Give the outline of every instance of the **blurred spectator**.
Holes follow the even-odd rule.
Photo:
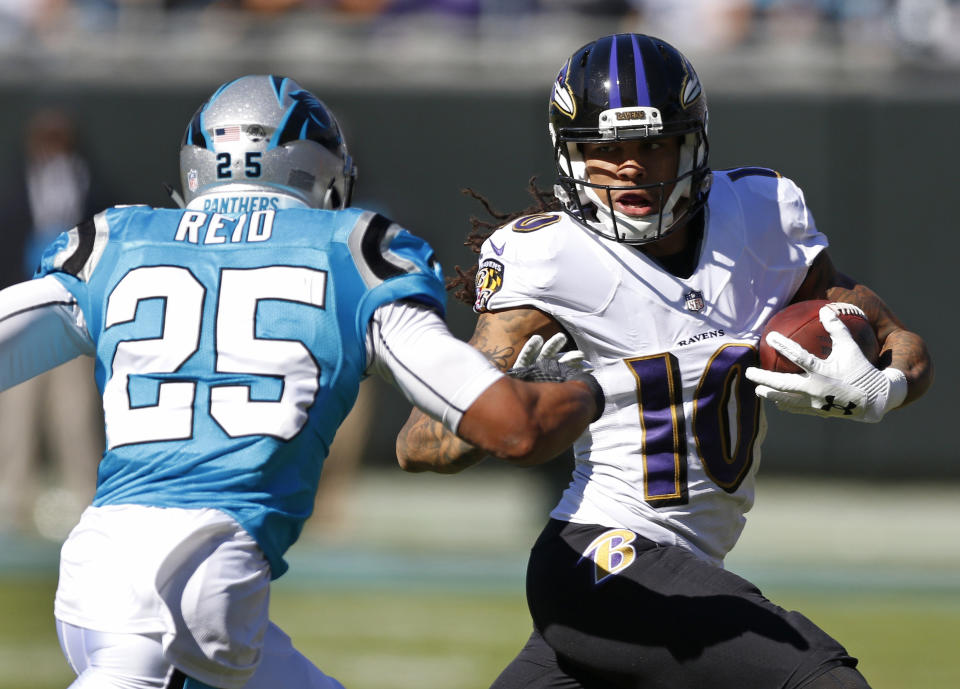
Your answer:
[[[341,12],[354,15],[371,16],[381,13],[391,4],[391,0],[333,0],[332,5],[334,8]]]
[[[637,23],[627,26],[626,31],[641,30],[668,40],[681,41],[685,50],[695,52],[731,49],[745,41],[751,30],[756,0],[632,0],[632,4],[637,13]]]
[[[635,0],[539,0],[540,7],[547,12],[555,12],[576,13],[593,17],[620,17],[629,13],[636,2]]]
[[[81,357],[12,389],[0,397],[0,529],[35,530],[50,538],[62,538],[92,498],[97,465],[103,448],[102,416],[92,374],[93,359]],[[0,204],[9,246],[19,249],[6,259],[1,281],[4,286],[31,277],[45,246],[60,233],[94,214],[90,167],[78,149],[74,122],[64,112],[44,109],[31,117],[26,129],[24,157],[18,169],[6,176],[5,197]]]
[[[926,53],[935,54],[952,42],[956,49],[956,30],[951,25],[952,14],[949,0],[898,0],[895,7],[894,20],[897,35],[905,50],[921,54]]]
[[[24,39],[43,34],[52,27],[61,21],[70,5],[69,0],[0,0],[0,42],[4,42]]]

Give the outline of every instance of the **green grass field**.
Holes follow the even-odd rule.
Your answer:
[[[274,591],[273,618],[293,637],[299,649],[351,689],[484,689],[519,649],[530,630],[525,605],[520,592],[491,592],[473,595],[406,590],[365,592],[349,589],[310,592],[301,584],[286,586],[279,583]],[[939,593],[874,591],[864,592],[826,592],[767,590],[768,595],[786,607],[798,608],[843,642],[861,661],[861,667],[875,689],[955,689],[960,686],[960,597],[955,592]],[[58,649],[52,622],[53,580],[4,576],[0,581],[0,609],[4,618],[0,631],[0,689],[64,689],[72,677]]]
[[[365,478],[352,488],[343,528],[335,533],[309,533],[290,551],[291,570],[273,588],[272,616],[308,657],[351,689],[485,689],[524,643],[530,627],[522,592],[524,562],[546,510],[523,473],[469,479],[398,474]],[[739,545],[728,558],[727,567],[757,583],[767,596],[784,607],[800,610],[843,643],[857,658],[873,689],[960,689],[960,486],[918,486],[791,482],[766,481]],[[64,689],[72,679],[56,640],[52,616],[58,545],[0,538],[0,689]]]

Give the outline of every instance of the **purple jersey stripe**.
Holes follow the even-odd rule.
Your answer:
[[[651,106],[651,101],[644,68],[644,64],[636,36],[631,36],[634,62],[636,73],[637,106]]]
[[[610,80],[609,89],[609,104],[611,108],[617,108],[621,107],[621,96],[619,82],[617,58],[617,38],[615,35],[611,43],[609,70],[609,76]]]

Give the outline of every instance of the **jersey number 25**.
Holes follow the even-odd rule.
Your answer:
[[[210,386],[209,414],[229,437],[267,435],[287,440],[302,428],[319,389],[319,367],[307,347],[301,341],[270,339],[256,336],[256,316],[259,303],[264,300],[280,300],[325,308],[326,271],[297,266],[271,266],[252,269],[222,269],[217,298],[213,360],[215,373],[264,376],[282,380],[282,393],[278,401],[251,401],[249,385],[227,384]],[[164,382],[164,374],[173,374],[199,350],[206,288],[188,269],[176,266],[139,267],[123,276],[108,297],[104,329],[134,320],[141,300],[161,299],[165,302],[161,337],[119,341],[103,393],[108,448],[137,443],[189,439],[193,434],[197,382],[180,376]],[[129,388],[130,376],[154,376],[161,380],[156,405],[132,406]]]

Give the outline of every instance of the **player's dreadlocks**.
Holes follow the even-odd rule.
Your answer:
[[[536,203],[521,211],[512,213],[503,213],[493,209],[488,199],[469,188],[462,190],[464,194],[468,195],[481,203],[489,215],[493,218],[493,222],[482,220],[476,217],[470,217],[471,230],[464,243],[475,254],[479,255],[483,242],[498,228],[518,218],[531,214],[561,211],[562,207],[551,191],[540,188],[536,185],[536,175],[528,181],[527,191]],[[475,262],[469,269],[463,270],[459,265],[455,265],[456,276],[447,278],[446,287],[458,300],[472,306],[475,299],[475,283],[478,266]]]

